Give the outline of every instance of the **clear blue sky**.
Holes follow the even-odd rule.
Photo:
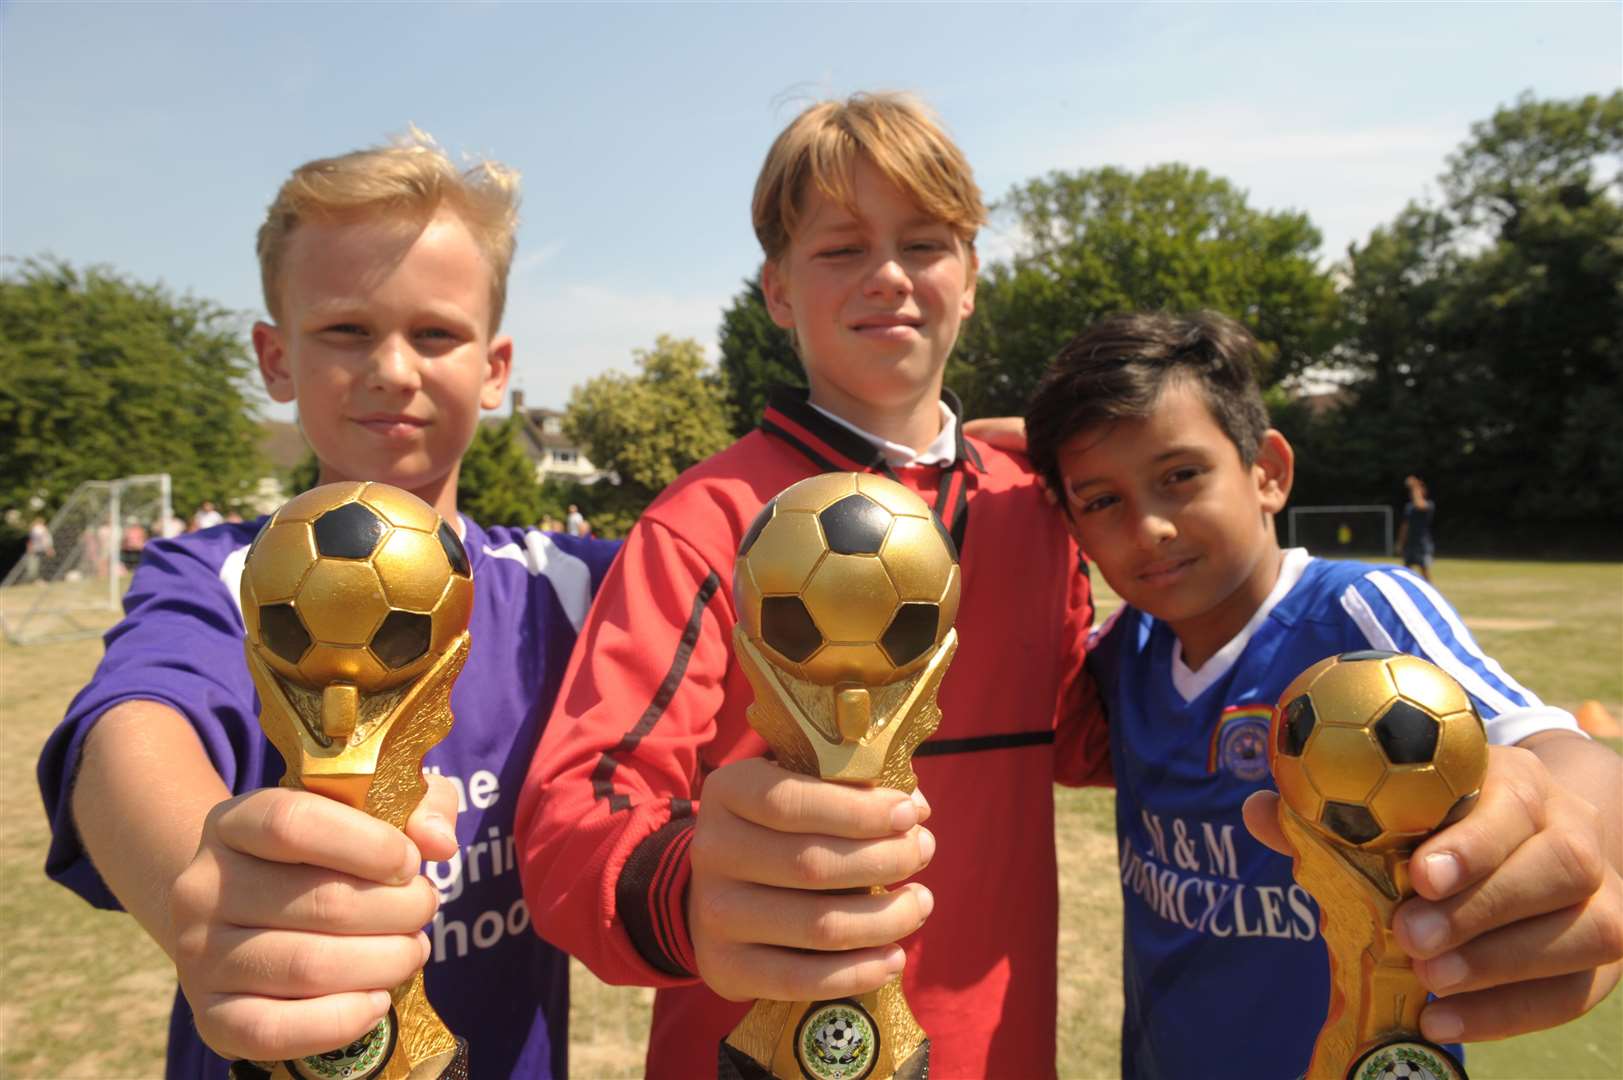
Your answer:
[[[759,261],[746,210],[755,172],[772,137],[807,101],[860,89],[910,89],[932,103],[966,151],[989,198],[1047,170],[1184,160],[1235,180],[1259,207],[1305,209],[1325,234],[1327,261],[1427,190],[1471,125],[1526,89],[1547,98],[1613,91],[1623,79],[1623,4],[1609,3],[1261,5],[673,5],[8,3],[0,11],[3,68],[0,250],[6,257],[53,253],[76,264],[101,263],[256,315],[262,309],[251,242],[266,203],[293,164],[379,141],[415,122],[454,151],[495,155],[524,172],[525,210],[506,323],[518,342],[516,383],[534,404],[563,405],[572,384],[609,367],[630,368],[632,352],[665,331],[713,344],[721,311]],[[983,258],[1009,249],[995,229],[982,242]]]

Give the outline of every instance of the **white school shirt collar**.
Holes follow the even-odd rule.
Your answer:
[[[939,433],[923,451],[917,452],[912,448],[889,440],[865,430],[809,400],[810,406],[825,417],[856,434],[881,451],[888,465],[893,468],[911,466],[952,465],[956,459],[958,418],[943,400],[938,402],[942,423]]]
[[[1171,677],[1174,687],[1185,702],[1191,702],[1228,672],[1244,650],[1250,639],[1277,605],[1299,581],[1311,558],[1306,548],[1292,548],[1284,551],[1278,578],[1273,588],[1243,629],[1214,654],[1197,671],[1191,671],[1184,661],[1181,642],[1174,638],[1171,661]]]

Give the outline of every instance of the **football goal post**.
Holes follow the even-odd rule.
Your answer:
[[[81,483],[48,524],[49,542],[29,552],[0,579],[0,630],[11,644],[28,645],[94,636],[107,630],[107,612],[118,612],[130,572],[120,559],[127,527],[140,526],[149,536],[161,536],[162,524],[172,516],[170,475],[164,473]]]
[[[1287,542],[1290,547],[1305,547],[1314,555],[1330,557],[1387,557],[1393,553],[1393,510],[1385,505],[1352,505],[1348,506],[1312,506],[1292,507],[1287,510]]]

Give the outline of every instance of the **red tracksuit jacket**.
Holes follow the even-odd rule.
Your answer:
[[[706,774],[725,763],[766,753],[765,745],[744,720],[753,693],[732,655],[732,567],[739,541],[764,503],[794,481],[829,470],[890,473],[931,503],[960,546],[962,591],[957,623],[960,645],[940,692],[941,725],[915,756],[915,770],[934,811],[928,825],[939,841],[933,861],[918,877],[936,896],[934,913],[908,940],[904,993],[932,1043],[931,1070],[934,1077],[1042,1077],[1055,1072],[1057,892],[1052,783],[1108,782],[1108,753],[1096,697],[1081,664],[1092,608],[1085,565],[1022,459],[960,436],[955,464],[890,469],[872,445],[809,407],[801,390],[775,396],[759,430],[684,474],[646,510],[598,593],[520,797],[517,832],[524,888],[536,929],[610,983],[658,986],[647,1065],[650,1078],[713,1077],[718,1044],[748,1009],[712,993],[696,979],[686,923],[687,847]]]

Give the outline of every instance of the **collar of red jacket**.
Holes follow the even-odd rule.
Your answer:
[[[876,472],[895,479],[895,472],[886,461],[881,450],[850,429],[834,422],[810,405],[807,388],[780,386],[772,390],[760,426],[765,434],[788,443],[824,471]],[[977,451],[964,437],[962,427],[962,405],[954,393],[944,389],[941,398],[958,419],[955,462],[948,469],[960,470],[966,467],[985,473],[985,467]]]

